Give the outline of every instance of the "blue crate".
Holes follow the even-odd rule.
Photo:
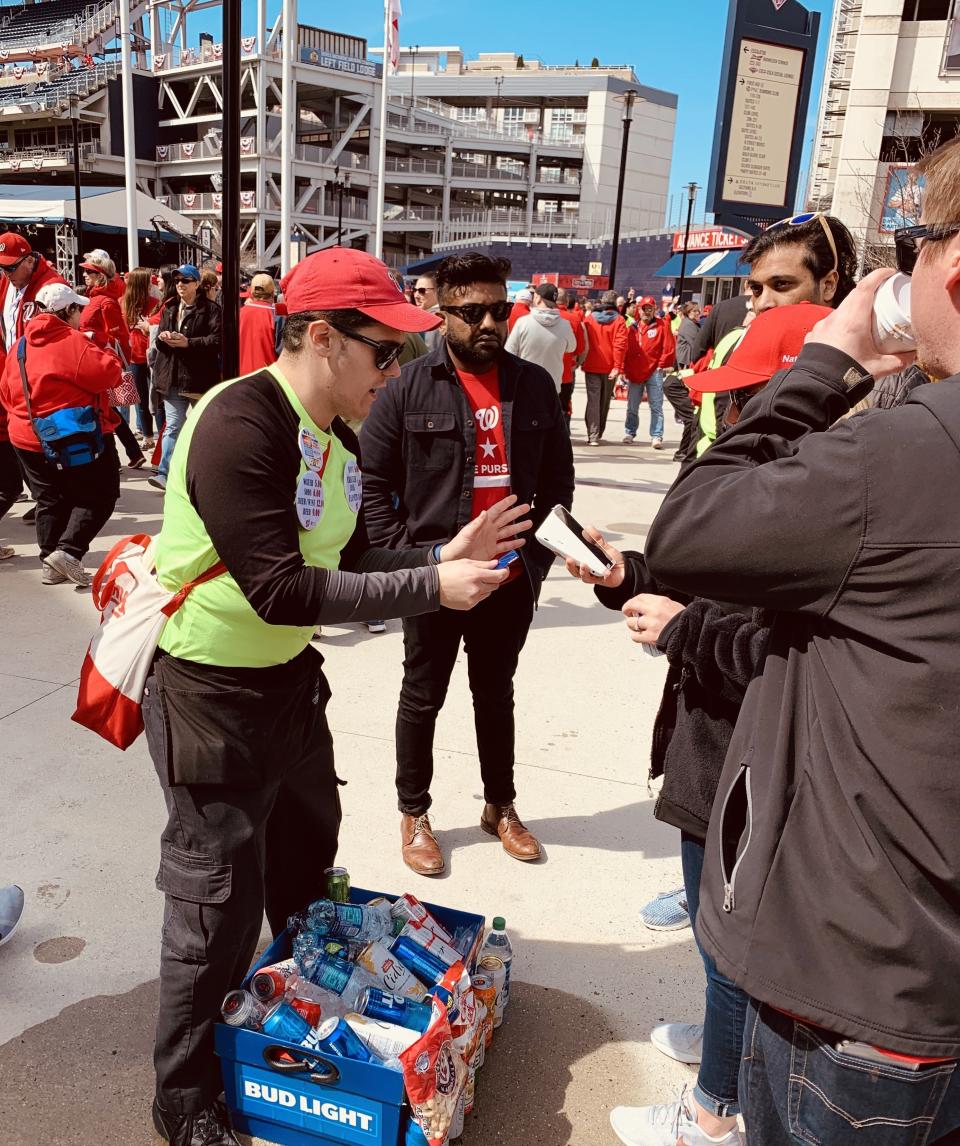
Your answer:
[[[226,1099],[235,1130],[286,1146],[300,1146],[304,1143],[333,1143],[360,1146],[402,1146],[408,1118],[402,1074],[384,1066],[331,1056],[321,1058],[311,1051],[308,1065],[304,1049],[286,1041],[219,1023],[215,1032],[215,1048],[221,1059]],[[424,903],[428,910],[451,932],[466,925],[475,935],[466,964],[471,968],[483,939],[485,921],[482,916]],[[275,939],[246,977],[245,987],[256,970],[291,957],[291,937],[286,930]],[[352,887],[351,902],[364,903],[382,893]],[[293,1064],[278,1060],[284,1050],[299,1061]]]

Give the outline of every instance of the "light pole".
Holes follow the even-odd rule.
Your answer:
[[[75,280],[78,284],[81,279],[80,268],[79,264],[82,258],[83,243],[82,236],[82,205],[81,182],[79,136],[79,108],[78,97],[74,95],[70,99],[70,111],[72,130],[75,206],[75,231],[77,248],[76,253]]]
[[[608,288],[614,291],[617,265],[622,210],[629,135],[632,119],[633,102],[637,94],[633,89],[624,93],[625,104],[622,120],[623,126],[619,178],[613,228]]]
[[[688,207],[684,243],[681,262],[681,272],[679,281],[678,296],[679,303],[682,307],[683,300],[682,296],[685,283],[687,254],[691,224],[698,186],[694,181],[687,185]]]
[[[408,115],[408,124],[413,125],[414,109],[415,87],[415,77],[416,61],[419,45],[415,43],[412,47],[411,77],[410,100],[410,105]]]
[[[223,193],[221,223],[222,299],[222,355],[223,377],[230,379],[236,377],[239,371],[239,311],[240,173],[241,65],[240,61],[241,41],[240,5],[228,4],[223,7],[223,122],[222,177]],[[285,26],[283,32],[286,51],[289,29]],[[284,93],[285,102],[291,96],[288,88]],[[284,187],[284,195],[291,194],[291,189]]]

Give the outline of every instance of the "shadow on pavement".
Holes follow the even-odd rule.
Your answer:
[[[533,941],[522,948],[525,958],[544,967],[573,959],[582,967],[582,988],[578,994],[515,981],[508,1015],[478,1080],[476,1105],[465,1130],[464,1146],[523,1143],[527,1146],[583,1146],[614,1141],[606,1119],[611,1105],[640,1101],[641,1071],[629,1043],[646,1041],[648,1028],[678,1008],[678,990],[690,992],[691,982],[677,982],[677,947],[632,950],[622,945]],[[153,1094],[152,1045],[158,998],[158,979],[122,995],[91,997],[0,1047],[0,1123],[5,1146],[157,1146],[149,1114]],[[642,1030],[616,1010],[618,998],[643,992]]]

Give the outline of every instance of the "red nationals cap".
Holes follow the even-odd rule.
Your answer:
[[[0,233],[0,266],[8,267],[13,265],[25,257],[33,253],[30,245],[23,235],[13,232]]]
[[[693,388],[701,392],[724,392],[767,382],[777,371],[791,367],[799,354],[807,335],[820,320],[832,313],[831,308],[809,303],[772,308],[758,315],[748,327],[742,340],[722,367],[697,374],[690,380]]]
[[[652,296],[645,296],[640,299],[638,304],[641,308],[647,306],[651,306],[655,308],[657,304],[655,298]]]
[[[285,301],[290,314],[306,311],[356,309],[375,321],[397,330],[407,332],[425,332],[436,328],[442,322],[441,318],[407,302],[402,291],[383,262],[365,252],[349,248],[330,248],[307,256],[284,277],[281,284]]]

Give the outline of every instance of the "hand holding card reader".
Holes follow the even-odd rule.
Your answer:
[[[601,548],[584,537],[582,525],[561,505],[556,505],[549,512],[535,534],[536,539],[549,550],[563,558],[570,558],[579,565],[585,565],[594,576],[601,578],[615,565]]]

